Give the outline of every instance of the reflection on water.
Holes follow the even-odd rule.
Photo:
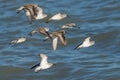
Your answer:
[[[120,78],[120,70],[119,65],[120,67],[120,60],[119,62],[120,56],[119,54],[120,52],[119,46],[120,42],[120,35],[119,37],[120,31],[119,25],[120,18],[119,9],[120,1],[118,0],[90,0],[92,1],[86,0],[70,0],[72,1],[63,0],[59,1],[53,0],[40,1],[36,0],[32,1],[33,0],[25,0],[27,1],[19,0],[14,1],[8,0],[1,0],[0,7],[1,8],[0,13],[0,22],[1,26],[0,33],[0,47],[1,51],[0,56],[0,76],[1,80],[27,80],[25,79],[32,80],[114,80],[119,80]],[[27,35],[30,32],[35,28],[45,26],[50,28],[50,31],[54,31],[60,29],[63,24],[69,23],[73,22],[77,24],[78,25],[76,26],[81,28],[66,29],[66,36],[68,41],[68,45],[65,47],[58,43],[58,47],[56,51],[53,51],[51,46],[51,42],[50,40],[43,42],[44,37],[37,34],[31,37]],[[49,16],[49,17],[59,12],[66,13],[70,16],[70,18],[66,18],[60,21],[51,21],[51,22],[47,24],[45,23],[46,19],[42,20],[34,21],[33,24],[29,24],[23,11],[20,15],[16,14],[16,10],[18,7],[28,3],[35,3],[40,5]],[[34,73],[34,70],[30,70],[30,67],[35,64],[39,62],[39,58],[38,54],[40,53],[44,53],[48,55],[49,56],[48,60],[51,62],[55,63],[55,66],[54,66],[49,69],[41,71],[38,73]],[[73,50],[76,46],[77,45],[83,41],[87,36],[91,36],[92,38],[96,43],[95,45],[88,48],[82,48],[78,50]],[[19,37],[25,37],[28,39],[26,42],[19,44],[13,45],[9,45],[9,42],[14,39],[18,38]]]

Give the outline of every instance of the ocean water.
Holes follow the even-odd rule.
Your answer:
[[[61,1],[55,0],[0,0],[0,28],[1,26],[0,33],[0,80],[120,80],[120,25],[120,1],[118,0],[59,0]],[[63,13],[67,13],[70,17],[59,21],[52,21],[49,23],[45,23],[46,19],[34,21],[32,24],[29,24],[24,12],[19,13],[21,14],[16,14],[16,9],[23,5],[27,4],[28,4],[32,3],[37,4],[44,9],[44,13],[49,14],[48,18],[49,17],[59,12]],[[40,27],[49,27],[51,31],[60,30],[62,25],[71,22],[73,22],[77,24],[76,28],[69,29],[65,29],[66,33],[67,42],[67,46],[63,46],[59,43],[56,51],[53,51],[52,46],[52,40],[44,41],[44,37],[38,34],[36,34],[31,37],[27,35],[34,29]],[[53,62],[55,65],[47,70],[43,70],[37,73],[30,69],[33,65],[40,62],[40,59],[38,55],[41,53],[45,53],[44,54],[48,55],[48,60],[49,62]],[[91,36],[92,40],[94,40],[96,44],[92,46],[87,48],[83,48],[76,50],[73,49],[84,40],[87,36]],[[23,43],[12,45],[9,44],[11,40],[18,38],[19,37],[26,37],[27,41]]]

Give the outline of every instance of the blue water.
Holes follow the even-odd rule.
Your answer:
[[[43,0],[45,1],[39,0],[14,0],[16,1],[10,0],[0,0],[0,41],[0,79],[3,80],[120,80],[120,24],[120,1],[118,0],[59,0],[61,1],[53,0]],[[28,36],[28,33],[32,31],[34,29],[38,27],[49,27],[51,31],[60,30],[62,25],[71,22],[72,22],[76,23],[78,28],[66,29],[66,36],[68,44],[64,47],[59,43],[56,51],[53,51],[51,41],[49,40],[45,42],[43,41],[44,37],[38,34],[36,34],[32,37]],[[16,14],[16,9],[23,5],[31,3],[37,4],[44,9],[44,13],[48,14],[50,16],[49,17],[59,12],[63,13],[67,13],[70,17],[59,21],[51,21],[49,24],[45,23],[46,19],[34,21],[32,24],[29,24],[24,12],[19,13],[21,14]],[[35,71],[29,68],[40,61],[39,55],[40,53],[44,53],[44,54],[48,55],[48,61],[53,63],[56,64],[52,67],[46,70],[41,71],[38,73],[33,72]],[[93,46],[86,48],[82,48],[77,50],[73,50],[76,46],[84,40],[87,36],[91,36],[93,41],[97,42]],[[14,45],[9,45],[10,41],[15,39],[19,37],[26,37],[27,41],[23,43]]]

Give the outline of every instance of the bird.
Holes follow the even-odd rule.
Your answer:
[[[43,9],[41,8],[36,4],[27,4],[23,6],[22,6],[17,9],[17,13],[20,13],[23,9],[26,13],[26,15],[28,18],[29,23],[32,23],[33,20],[44,19],[42,18],[48,17],[46,16],[48,15],[43,13]]]
[[[34,70],[35,72],[39,72],[41,70],[47,69],[53,66],[53,63],[51,63],[46,60],[48,59],[48,56],[44,54],[43,53],[39,54],[40,57],[41,58],[41,62],[31,67],[31,69],[35,68]],[[35,67],[36,67],[36,68]]]
[[[35,15],[37,15],[36,11],[36,7],[39,5],[35,4],[27,4],[23,6],[22,6],[17,9],[17,13],[20,13],[23,9],[26,13],[26,15],[28,18],[29,23],[32,23],[32,19],[33,20]]]
[[[13,44],[21,43],[26,41],[26,38],[22,37],[20,37],[16,39],[11,41],[10,43]]]
[[[37,9],[37,15],[35,17],[36,20],[42,19],[46,17],[48,17],[46,16],[48,15],[43,13],[43,9],[39,7],[35,8]]]
[[[31,36],[36,33],[39,33],[43,35],[44,37],[45,35],[45,39],[49,39],[48,38],[52,39],[48,31],[49,31],[49,28],[45,27],[39,27],[41,28],[37,28],[30,32],[29,35]]]
[[[95,44],[95,41],[90,41],[91,37],[87,37],[83,42],[84,43],[80,44],[76,47],[74,49],[84,48],[85,47],[89,47]]]
[[[56,50],[57,46],[58,39],[59,39],[62,45],[66,46],[67,45],[67,41],[65,35],[65,31],[63,30],[59,30],[54,32],[53,31],[50,35],[52,38],[52,42],[53,50]]]
[[[68,23],[64,25],[60,28],[71,28],[76,27],[76,24],[74,23]]]
[[[60,20],[65,18],[66,16],[67,18],[67,14],[63,13],[64,14],[60,13],[58,13],[54,15],[46,21],[46,23],[50,22],[52,20]]]

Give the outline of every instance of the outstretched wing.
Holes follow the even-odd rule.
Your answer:
[[[80,48],[80,47],[82,44],[82,42],[74,48],[74,50]]]
[[[32,69],[40,65],[40,63],[39,63],[35,65],[30,68],[31,69]]]
[[[47,55],[44,54],[40,54],[41,60],[40,66],[41,65],[46,65],[48,63],[47,60]]]
[[[57,47],[58,37],[54,37],[56,38],[53,38],[52,47],[53,45],[53,50],[56,50]]]
[[[28,17],[27,15],[29,23],[32,24],[32,18],[30,14]]]
[[[17,13],[20,13],[24,8],[24,6],[22,6],[17,9]]]
[[[63,33],[59,34],[58,35],[58,36],[60,40],[61,43],[65,46],[67,43],[66,39]]]

